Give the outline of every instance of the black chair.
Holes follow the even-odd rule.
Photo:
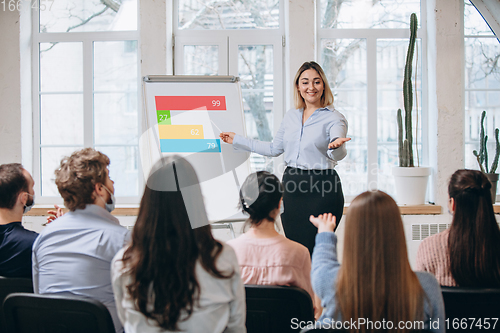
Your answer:
[[[292,320],[303,321],[310,321],[314,322],[314,315],[313,304],[310,295],[302,289],[297,287],[260,285],[245,285],[247,310],[246,325],[248,333],[273,333],[278,332],[282,333],[293,332],[298,332],[297,328],[293,329],[294,326]]]
[[[15,293],[9,295],[4,302],[4,311],[8,333],[42,333],[46,332],[55,333],[114,333],[115,330],[111,316],[107,308],[100,302],[92,299],[62,296],[30,294]]]
[[[9,294],[19,292],[29,293],[33,293],[33,285],[31,279],[23,278],[9,278],[0,276],[0,332],[6,332],[6,326],[3,311],[3,303],[5,299]]]
[[[500,330],[500,320],[494,318],[500,318],[500,289],[486,289],[447,287],[441,287],[445,308],[445,325],[447,332],[461,332],[480,331],[487,330],[496,331]]]

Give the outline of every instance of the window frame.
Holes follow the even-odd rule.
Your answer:
[[[279,23],[279,28],[273,29],[241,29],[185,30],[179,29],[179,11],[178,0],[172,0],[172,23],[171,27],[172,31],[172,65],[174,74],[182,75],[184,60],[183,45],[219,45],[219,75],[231,75],[238,76],[238,45],[273,45],[273,122],[271,130],[274,137],[278,130],[282,120],[287,110],[285,107],[285,67],[285,7],[284,0],[279,0],[279,8],[280,12]],[[284,169],[283,155],[274,158],[273,170],[275,174],[280,175],[283,173]]]
[[[465,126],[468,124],[466,119],[467,115],[467,110],[469,106],[465,101],[469,99],[470,92],[486,92],[484,93],[493,92],[500,92],[500,88],[468,88],[466,81],[464,77],[463,90],[464,88],[464,107],[463,113],[464,119],[464,135],[469,130]],[[466,40],[469,39],[495,39],[498,41],[500,41],[493,31],[490,26],[490,34],[480,33],[482,34],[465,34],[465,23],[464,25],[464,31],[463,38],[464,42],[463,46],[464,58],[464,72],[468,71],[467,70],[467,58],[466,51],[467,53]],[[468,146],[476,141],[469,139],[469,141],[466,141],[464,136],[464,144],[463,149],[464,153],[464,157],[468,154],[472,154],[472,150],[467,150]],[[489,27],[488,23],[479,10],[476,5],[469,1],[470,5],[476,10],[476,14],[480,16]],[[500,187],[497,187],[496,202],[500,201]],[[463,1],[464,10],[464,14],[463,18],[465,21],[465,6],[467,6],[466,1]],[[467,158],[464,158],[464,164],[463,168],[467,168],[466,161],[467,163]],[[478,164],[474,164],[472,168],[479,170]],[[490,137],[490,144],[492,142]]]
[[[40,43],[63,42],[77,42],[82,44],[83,90],[76,92],[64,92],[62,93],[81,93],[83,97],[83,144],[82,149],[86,147],[95,147],[94,136],[94,55],[94,42],[137,41],[137,103],[138,139],[142,133],[141,121],[142,117],[141,61],[140,44],[140,26],[139,22],[136,30],[126,31],[103,31],[81,32],[49,32],[43,33],[39,31],[40,15],[39,10],[33,12],[31,20],[32,24],[32,39],[31,43],[32,51],[32,73],[33,151],[33,176],[35,183],[35,191],[37,195],[37,204],[46,205],[63,205],[63,199],[59,196],[42,196],[42,183],[41,174],[42,170],[41,149],[45,147],[75,147],[75,145],[41,145],[40,97],[44,94],[52,94],[40,91]],[[138,192],[136,196],[116,196],[117,204],[129,206],[139,204],[144,182],[141,166],[139,144],[139,139],[135,145],[126,144],[112,145],[121,147],[132,146],[137,147],[138,184]],[[137,1],[137,16],[140,17],[140,1]],[[110,175],[113,181],[113,174]],[[107,146],[101,144],[97,146]]]
[[[367,190],[372,190],[378,188],[378,144],[377,121],[378,104],[377,97],[378,88],[377,85],[377,39],[409,39],[410,33],[409,28],[382,29],[334,29],[321,27],[321,19],[316,19],[316,53],[320,58],[321,52],[322,39],[366,39],[367,94]],[[419,71],[422,76],[421,81],[421,99],[422,103],[419,106],[421,110],[421,129],[422,165],[429,165],[429,142],[428,137],[429,133],[427,124],[429,120],[427,112],[428,108],[428,84],[427,41],[427,31],[426,0],[420,0],[420,12],[419,27],[417,31],[417,39],[420,39],[421,43],[422,66]],[[351,202],[356,195],[348,195],[344,194],[346,203]],[[316,2],[316,12],[320,13],[321,0]],[[428,189],[427,199],[429,195],[430,186]]]

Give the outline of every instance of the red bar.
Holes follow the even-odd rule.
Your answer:
[[[155,96],[156,110],[169,110],[173,111],[178,110],[193,110],[201,108],[204,109],[206,106],[206,110],[226,110],[225,96]]]

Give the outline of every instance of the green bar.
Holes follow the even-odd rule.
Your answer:
[[[171,125],[171,117],[170,110],[157,110],[157,121],[159,125]]]

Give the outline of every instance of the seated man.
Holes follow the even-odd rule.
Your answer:
[[[35,232],[27,230],[22,226],[21,222],[23,214],[29,211],[34,204],[34,182],[29,172],[24,169],[21,164],[16,163],[0,165],[0,276],[8,277],[31,278],[32,274],[32,268],[31,251],[33,243],[39,234]]]
[[[123,328],[118,318],[112,289],[110,268],[113,257],[129,240],[129,231],[120,225],[118,220],[110,214],[114,207],[114,187],[108,172],[109,157],[91,148],[86,148],[62,159],[60,168],[55,171],[56,177],[55,182],[69,212],[56,219],[45,228],[33,245],[33,281],[35,293],[84,296],[98,300],[108,308],[113,319],[116,332],[123,332]]]

